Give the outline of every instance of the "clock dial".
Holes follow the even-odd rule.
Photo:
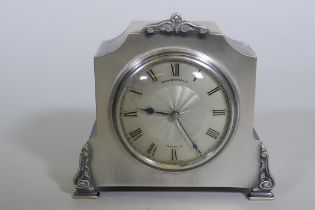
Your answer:
[[[120,87],[120,91],[117,97],[115,120],[119,135],[123,140],[124,144],[132,154],[153,167],[169,170],[175,170],[188,169],[194,166],[198,166],[211,156],[214,156],[218,149],[226,140],[226,135],[231,126],[232,112],[231,100],[227,94],[226,90],[218,78],[207,69],[193,63],[179,60],[177,61],[168,61],[152,64],[137,71],[128,81],[124,86]]]

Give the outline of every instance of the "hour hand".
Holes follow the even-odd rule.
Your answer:
[[[164,112],[156,111],[151,107],[149,107],[144,109],[138,109],[145,112],[150,115],[155,114],[159,114],[169,116],[172,114]]]

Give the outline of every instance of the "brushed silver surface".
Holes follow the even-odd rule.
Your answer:
[[[96,125],[97,131],[95,139],[91,140],[91,145],[95,153],[91,164],[97,186],[193,186],[232,187],[242,187],[249,188],[255,184],[258,173],[259,162],[258,159],[259,144],[253,140],[252,132],[254,100],[255,76],[256,58],[251,56],[246,56],[232,48],[222,35],[207,34],[206,36],[200,37],[194,34],[183,36],[156,34],[152,36],[147,36],[142,30],[138,32],[131,32],[120,46],[111,53],[95,58],[96,98]],[[114,127],[112,123],[110,102],[112,101],[112,92],[121,74],[123,69],[130,65],[132,61],[144,55],[148,52],[163,48],[167,48],[171,46],[190,49],[201,52],[216,61],[217,65],[225,69],[225,74],[229,76],[235,85],[239,94],[240,108],[239,125],[234,137],[223,153],[208,164],[194,170],[175,174],[157,170],[144,165],[135,159],[128,153],[120,142],[114,131]],[[139,28],[144,28],[145,24]]]

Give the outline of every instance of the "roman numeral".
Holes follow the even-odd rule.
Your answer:
[[[137,117],[137,111],[133,111],[135,112],[124,112],[124,117]]]
[[[208,92],[208,94],[209,96],[220,90],[220,89],[221,88],[217,87]]]
[[[154,156],[155,152],[157,148],[157,145],[153,143],[152,143],[148,149],[147,152],[147,154],[151,154],[149,155]]]
[[[210,128],[209,128],[206,133],[206,134],[215,139],[217,139],[220,133],[219,132],[214,130]]]
[[[129,93],[130,92],[140,95],[143,95],[143,93],[137,91],[132,88],[133,89],[129,89]]]
[[[172,75],[175,76],[179,76],[179,63],[174,63],[176,64],[171,64],[172,71]]]
[[[176,149],[171,149],[171,160],[177,160],[177,154]]]
[[[226,114],[226,110],[213,110],[213,116],[227,115]]]
[[[151,69],[147,71],[148,76],[149,75],[153,82],[156,82],[157,80],[157,79],[153,71],[151,70],[153,69]]]
[[[135,130],[129,133],[129,134],[134,141],[141,137],[143,134],[141,129],[139,128]]]

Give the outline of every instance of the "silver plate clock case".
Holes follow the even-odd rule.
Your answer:
[[[267,199],[273,198],[271,191],[274,185],[274,181],[269,171],[268,155],[260,140],[253,138],[253,120],[255,89],[256,65],[256,56],[249,46],[241,42],[233,40],[223,35],[216,25],[211,22],[198,22],[190,23],[182,20],[179,15],[175,14],[170,19],[153,24],[145,21],[137,22],[132,22],[126,31],[118,37],[104,42],[100,47],[94,59],[96,102],[96,122],[91,136],[87,144],[83,147],[80,159],[81,160],[79,170],[74,179],[76,190],[74,197],[82,198],[87,197],[96,197],[99,191],[109,189],[124,187],[131,189],[135,187],[150,188],[192,188],[203,188],[238,189],[244,192],[251,192],[247,195],[252,199],[258,198]],[[239,113],[237,119],[238,125],[231,140],[220,154],[209,162],[195,169],[176,173],[155,169],[144,164],[129,154],[121,143],[115,131],[112,116],[112,105],[114,93],[118,83],[128,66],[136,60],[151,52],[156,52],[162,49],[185,49],[203,54],[210,58],[232,82],[237,93]]]

